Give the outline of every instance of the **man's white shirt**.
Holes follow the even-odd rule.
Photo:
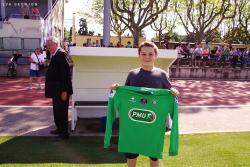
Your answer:
[[[37,57],[35,53],[32,53],[31,55],[31,59],[32,61],[30,65],[30,69],[33,70],[39,70],[38,63],[39,65],[39,61],[41,63],[45,62],[45,55],[43,54],[37,54]]]

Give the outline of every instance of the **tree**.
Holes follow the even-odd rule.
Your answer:
[[[173,31],[173,28],[174,30],[176,24],[177,16],[175,12],[170,12],[175,10],[173,10],[175,6],[176,5],[172,4],[167,5],[169,6],[167,10],[166,11],[159,14],[159,16],[153,24],[151,24],[151,27],[153,30],[158,32],[158,36],[159,46],[161,45],[161,41],[166,37],[162,38],[162,36],[163,31],[166,31],[166,35]]]
[[[93,36],[94,35],[94,31],[88,31],[88,28],[86,19],[82,18],[81,18],[79,22],[79,27],[80,27],[78,31],[78,34],[81,35],[88,35]]]
[[[247,30],[247,32],[245,31],[245,27],[241,26],[239,27],[237,27],[228,32],[224,37],[224,41],[228,43],[236,43],[249,44],[250,42],[250,34]]]
[[[215,29],[212,33],[204,35],[206,36],[206,42],[211,42],[218,43],[222,42],[222,36],[221,31],[218,30],[220,29]]]
[[[175,32],[171,31],[162,35],[164,39],[165,40],[171,41],[169,40],[176,41],[180,41],[181,39],[180,35],[179,35]]]
[[[187,34],[191,34],[195,36],[197,43],[199,43],[203,40],[205,39],[213,33],[221,24],[223,20],[227,19],[232,18],[235,16],[236,12],[236,0],[183,0],[181,1],[176,1],[176,11],[181,21],[183,26],[185,29]],[[184,12],[183,13],[180,11],[184,10]]]
[[[250,37],[249,33],[250,29],[250,25],[249,27],[250,21],[250,4],[249,0],[239,0],[238,8],[238,12],[237,12],[239,16],[238,18],[240,25],[238,28],[242,31],[243,31],[243,34],[245,34],[247,39],[249,39],[246,41],[249,41]]]
[[[104,4],[103,0],[93,0],[92,2],[91,9],[92,13],[91,14],[87,13],[83,14],[90,18],[94,19],[96,23],[103,24],[103,20],[104,20],[103,16]],[[111,10],[111,22],[110,29],[113,33],[117,35],[120,43],[121,43],[121,37],[128,28],[121,22],[119,17],[113,14]]]
[[[64,40],[67,41],[72,41],[72,28],[71,26],[69,31],[68,32],[66,28],[64,28]]]
[[[78,31],[78,34],[81,35],[88,35],[88,29],[86,19],[82,18],[81,18],[79,22],[79,27],[80,27]]]
[[[113,13],[121,19],[121,23],[122,21],[128,28],[132,34],[134,39],[134,45],[138,46],[139,42],[139,38],[140,34],[143,29],[151,24],[157,19],[159,14],[163,12],[167,9],[168,4],[170,0],[110,0],[111,2],[111,9]]]
[[[119,16],[112,15],[111,20],[111,31],[115,33],[116,34],[117,34],[119,41],[120,45],[121,43],[121,37],[123,33],[124,35],[124,33],[127,29],[127,28],[120,20]]]

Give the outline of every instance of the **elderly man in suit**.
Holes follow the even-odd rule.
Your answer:
[[[68,59],[67,54],[64,50],[59,47],[59,42],[57,38],[53,37],[49,37],[46,42],[47,48],[50,53],[52,56],[51,61],[46,74],[45,87],[45,96],[49,98],[52,98],[53,105],[53,109],[54,121],[57,129],[50,131],[51,135],[52,134],[58,135],[57,139],[60,140],[67,139],[69,138],[68,125],[68,113],[69,99],[73,92],[71,79],[70,68]]]

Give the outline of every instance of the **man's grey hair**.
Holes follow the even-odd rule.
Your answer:
[[[51,37],[48,37],[46,41],[50,41],[56,44],[59,44],[59,39],[53,36],[49,36]]]

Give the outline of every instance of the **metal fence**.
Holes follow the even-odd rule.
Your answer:
[[[28,38],[12,37],[0,37],[0,50],[35,50],[35,49],[40,47],[41,41],[41,39],[39,38]]]
[[[35,49],[40,47],[41,41],[41,39],[39,38],[28,38],[10,37],[0,37],[0,64],[7,64],[9,59],[11,58],[16,50],[18,50],[21,52],[22,56],[19,60],[18,62],[21,64],[28,64],[28,58]]]

